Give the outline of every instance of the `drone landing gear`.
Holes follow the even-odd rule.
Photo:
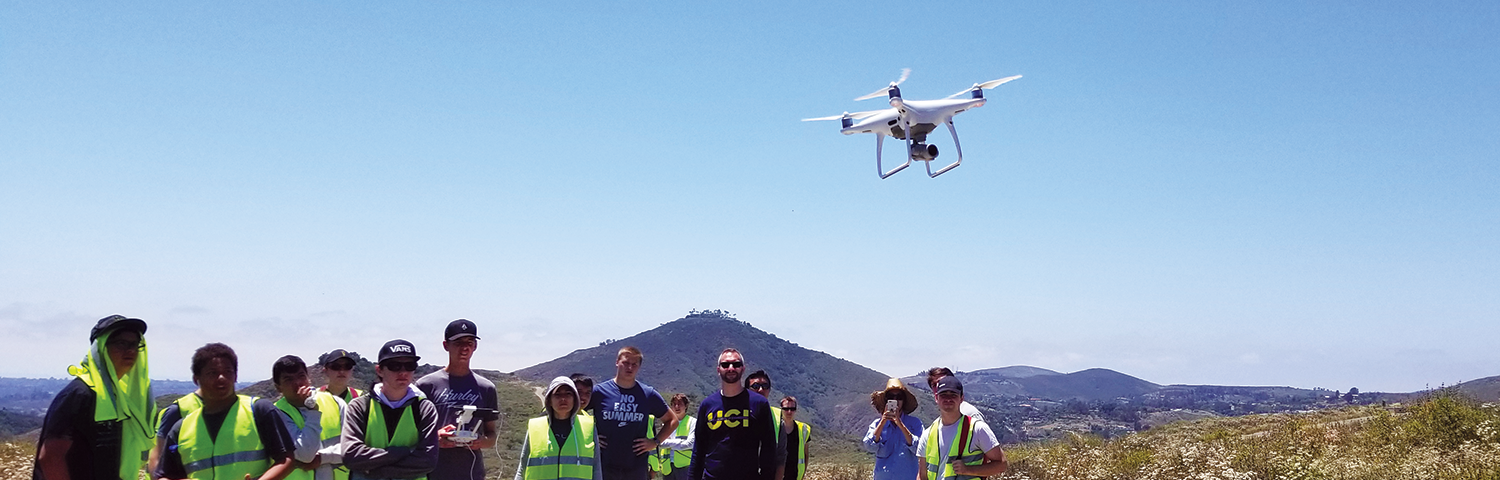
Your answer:
[[[877,172],[883,180],[906,168],[914,161],[921,161],[925,163],[929,178],[935,178],[959,166],[964,161],[961,146],[954,124],[950,121],[945,123],[954,141],[954,145],[958,160],[934,172],[931,167],[931,162],[939,155],[936,147],[926,142],[926,134],[913,136],[909,135],[905,138],[906,150],[906,162],[887,171],[884,170],[882,157],[883,145],[886,135],[877,134]]]
[[[930,178],[934,178],[960,165],[963,159],[961,148],[955,128],[951,120],[946,124],[953,138],[956,152],[959,159],[952,164],[942,168],[935,173],[931,169],[931,159],[926,161],[926,167]]]
[[[886,136],[882,134],[877,134],[877,172],[881,179],[885,179],[908,167],[912,161],[909,150],[906,162],[899,166],[895,167],[889,171],[884,171],[882,163],[882,155],[883,141]]]

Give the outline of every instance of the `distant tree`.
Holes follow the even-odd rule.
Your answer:
[[[1358,388],[1351,388],[1349,392],[1344,395],[1343,398],[1346,403],[1354,403],[1358,396],[1359,392]]]

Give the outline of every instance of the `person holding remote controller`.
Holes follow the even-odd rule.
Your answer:
[[[479,480],[485,477],[482,450],[494,446],[498,427],[498,405],[496,387],[490,380],[473,373],[470,364],[479,340],[475,323],[463,318],[449,323],[445,330],[442,344],[448,355],[448,364],[442,369],[421,377],[415,384],[436,406],[440,416],[438,436],[439,446],[438,464],[429,476],[429,480]]]

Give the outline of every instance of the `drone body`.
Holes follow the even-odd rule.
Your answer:
[[[944,99],[936,100],[907,100],[902,97],[898,85],[906,79],[911,70],[905,69],[899,80],[876,92],[854,99],[858,101],[886,95],[892,108],[817,118],[804,119],[804,121],[841,120],[841,133],[848,135],[858,133],[875,133],[877,137],[877,173],[884,179],[908,167],[913,160],[925,162],[929,177],[936,177],[960,165],[964,157],[953,122],[954,115],[986,104],[982,91],[1019,78],[1020,75],[980,83]],[[930,164],[939,154],[937,147],[926,142],[928,135],[940,125],[945,125],[952,136],[958,160],[934,172]],[[882,155],[884,139],[888,136],[906,141],[907,161],[887,171],[883,168]],[[955,98],[969,93],[971,98]]]

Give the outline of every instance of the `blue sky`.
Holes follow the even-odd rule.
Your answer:
[[[510,371],[654,327],[694,309],[724,309],[779,336],[898,376],[939,364],[965,370],[1024,364],[1062,371],[1108,367],[1158,383],[1266,384],[1401,392],[1500,374],[1500,192],[1500,5],[1493,2],[1060,3],[1056,2],[748,4],[552,4],[178,3],[84,4],[12,3],[0,16],[0,331],[11,340],[0,376],[59,376],[81,356],[92,321],[115,312],[147,319],[155,377],[187,379],[190,350],[213,340],[238,348],[250,379],[282,353],[310,357],[335,347],[371,352],[389,338],[410,338],[426,358],[440,362],[440,330],[451,318],[473,318],[483,331],[477,366]],[[907,98],[940,98],[977,82],[1018,74],[1025,77],[989,92],[990,103],[956,118],[967,161],[937,180],[911,169],[882,182],[875,174],[872,136],[840,136],[834,123],[797,120],[883,106],[849,100],[893,81],[902,67],[914,70],[902,89]]]

